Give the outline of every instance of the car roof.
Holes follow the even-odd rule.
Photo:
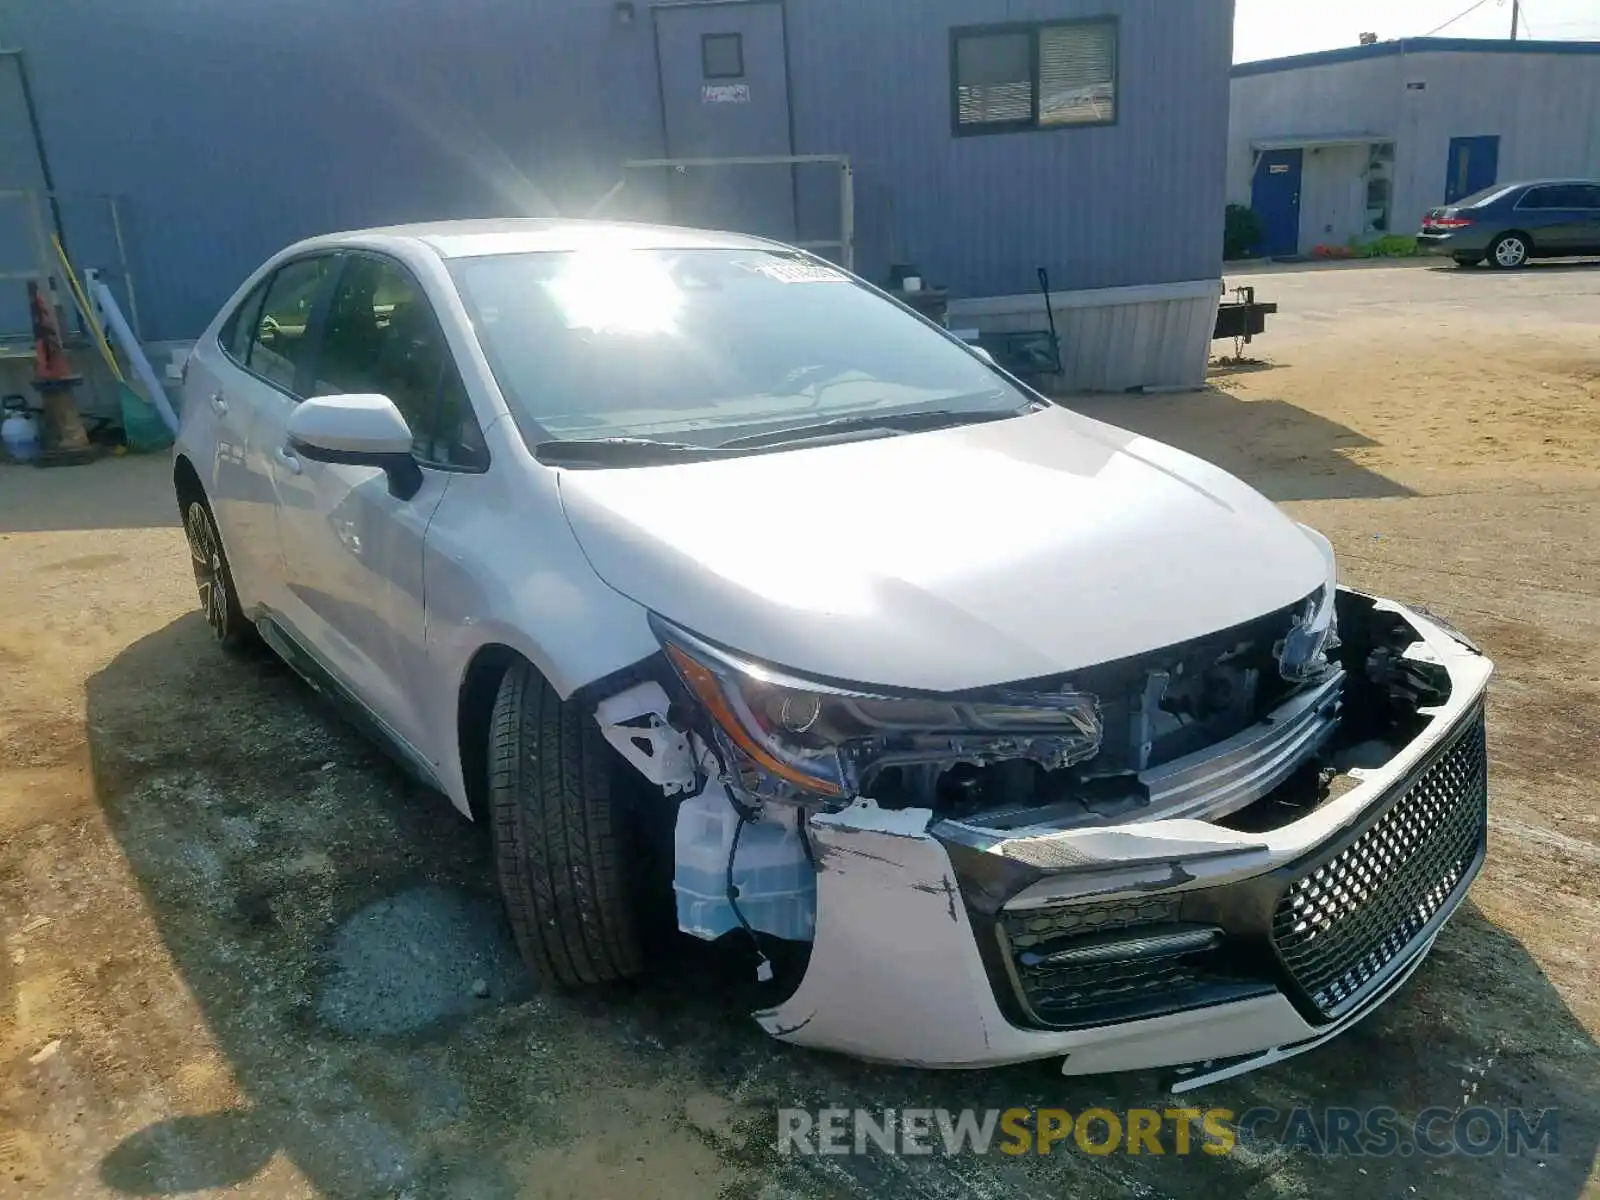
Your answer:
[[[1571,185],[1594,186],[1600,186],[1600,180],[1576,178],[1542,178],[1530,180],[1516,181],[1494,186],[1508,189],[1555,185],[1562,186]]]
[[[313,239],[315,245],[369,245],[391,240],[407,240],[425,245],[445,259],[545,251],[715,248],[720,249],[774,249],[780,244],[764,239],[740,234],[683,227],[626,222],[547,218],[496,218],[397,225],[341,232]]]

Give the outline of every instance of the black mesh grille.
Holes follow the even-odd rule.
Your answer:
[[[1222,885],[1113,902],[1066,903],[1043,909],[1002,909],[992,917],[992,940],[981,939],[998,997],[1023,1023],[1055,1027],[1082,1027],[1153,1016],[1282,990],[1311,1019],[1334,1019],[1346,1014],[1435,927],[1475,869],[1485,841],[1487,791],[1483,715],[1468,716],[1447,746],[1419,773],[1389,790],[1366,820],[1309,861]],[[1218,934],[1208,946],[1180,950],[1184,932],[1210,929]],[[1108,960],[1108,949],[1124,955]]]
[[[1338,1015],[1358,992],[1415,939],[1471,871],[1484,837],[1487,795],[1484,732],[1481,716],[1398,797],[1385,814],[1343,851],[1292,883],[1274,910],[1272,938],[1282,962],[1316,1009],[1329,1018]]]

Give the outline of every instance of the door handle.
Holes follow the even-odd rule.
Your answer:
[[[209,400],[211,406],[218,415],[225,415],[229,409],[221,391],[215,391],[210,395]]]
[[[292,474],[300,474],[302,470],[302,464],[300,458],[293,453],[287,446],[279,448],[276,452],[276,456],[280,464]]]

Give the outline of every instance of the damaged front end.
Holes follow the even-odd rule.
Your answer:
[[[785,1000],[756,1016],[774,1036],[865,1058],[937,1066],[973,1066],[1064,1054],[1071,1073],[1226,1060],[1224,1075],[1315,1045],[1379,1003],[1420,960],[1482,861],[1485,789],[1480,701],[1492,667],[1463,637],[1403,607],[1329,585],[1294,605],[1217,634],[1061,676],[958,695],[891,695],[778,673],[663,621],[655,622],[672,675],[605,702],[597,715],[613,744],[666,794],[687,793],[678,813],[675,880],[680,928],[706,939],[740,928],[812,946],[803,974]]]

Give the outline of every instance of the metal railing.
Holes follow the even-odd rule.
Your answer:
[[[849,157],[844,155],[773,155],[671,158],[627,160],[622,164],[625,174],[584,214],[591,217],[599,215],[628,187],[628,171],[664,169],[686,172],[690,170],[764,166],[835,165],[839,174],[840,234],[838,239],[798,241],[793,244],[808,250],[834,250],[838,252],[840,264],[848,270],[854,270],[855,246],[854,179]]]
[[[28,262],[15,259],[0,261],[0,287],[23,289],[28,281],[37,281],[66,313],[76,311],[70,300],[63,301],[64,289],[57,285],[63,270],[51,243],[57,213],[67,214],[60,235],[78,270],[96,266],[121,287],[133,331],[143,337],[135,283],[128,265],[127,245],[118,197],[107,194],[62,192],[39,189],[0,189],[0,241],[27,246]],[[101,252],[92,256],[94,261],[80,261],[81,255],[72,249],[74,234],[98,244]],[[31,326],[15,328],[0,327],[0,341],[31,338]],[[105,206],[98,212],[84,213],[82,205]],[[7,230],[22,234],[20,238],[6,238]]]

